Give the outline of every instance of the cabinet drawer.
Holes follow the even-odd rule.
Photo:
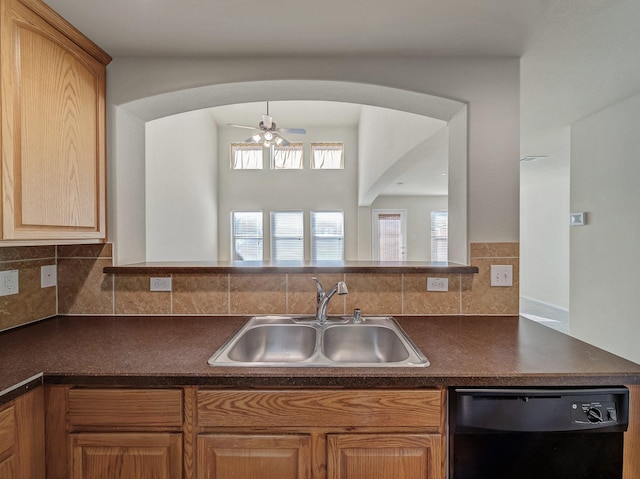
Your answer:
[[[258,391],[254,390],[238,391],[227,390],[223,391],[199,390],[197,396],[198,425],[217,427],[285,426],[330,427],[426,427],[440,428],[443,411],[443,392],[439,390],[352,390],[336,391],[316,390]]]
[[[68,393],[68,416],[70,425],[79,426],[156,426],[178,427],[182,426],[182,391],[178,389],[70,389]]]
[[[16,427],[15,420],[14,407],[10,406],[0,412],[0,456],[7,451],[12,448],[15,442],[15,433]]]

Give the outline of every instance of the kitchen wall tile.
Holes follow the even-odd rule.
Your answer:
[[[167,315],[171,313],[171,292],[166,292],[150,291],[150,277],[147,275],[114,275],[114,304],[115,314],[129,315],[150,314]]]
[[[504,242],[500,243],[470,243],[470,257],[484,258],[491,257],[519,257],[519,243],[515,242]]]
[[[113,314],[114,310],[113,295],[113,275],[103,273],[103,268],[112,264],[111,258],[58,258],[58,306],[59,314]]]
[[[55,258],[55,246],[25,246],[23,247],[0,247],[0,262],[24,260],[34,259]]]
[[[496,262],[496,258],[472,258],[472,265],[479,267],[479,273],[474,275],[472,282],[463,282],[462,293],[462,314],[519,314],[519,263],[518,258],[499,258]],[[490,287],[490,268],[492,264],[513,265],[513,287]]]
[[[112,243],[105,243],[103,244],[94,244],[62,245],[57,245],[57,254],[58,258],[92,258],[105,257],[112,258]]]
[[[252,315],[269,314],[282,314],[286,312],[286,274],[230,274],[230,314]]]
[[[423,274],[403,274],[403,314],[408,315],[439,314],[460,314],[461,310],[461,305],[460,286],[461,276],[469,276],[454,274],[437,276],[448,279],[448,292],[434,292],[426,290],[427,275]]]
[[[56,315],[56,287],[41,288],[41,277],[40,268],[44,265],[55,264],[53,259],[38,259],[25,261],[13,261],[6,263],[0,263],[0,270],[19,270],[18,294],[0,297],[0,330],[6,329]],[[5,252],[5,257],[16,257],[25,252],[22,247],[20,252]],[[33,251],[29,251],[26,256],[32,255]]]
[[[184,274],[173,275],[173,314],[179,315],[202,314],[223,315],[229,313],[229,278],[227,274],[215,274],[211,275],[197,274],[192,275]]]
[[[385,315],[402,314],[402,274],[381,274],[347,273],[345,281],[350,292],[346,297],[346,309],[348,315],[356,308],[360,308],[363,315]]]
[[[326,291],[330,290],[338,281],[344,281],[344,273],[335,273],[331,274],[287,274],[287,314],[308,314],[313,315],[316,311],[316,294],[317,290],[312,278],[314,275],[320,281]],[[329,315],[345,315],[345,308],[346,296],[335,295],[330,300],[327,311]]]

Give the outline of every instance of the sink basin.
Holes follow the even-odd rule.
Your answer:
[[[211,366],[278,367],[427,367],[429,362],[392,317],[364,317],[362,322],[355,323],[351,317],[335,317],[321,323],[312,317],[288,316],[260,316],[249,319],[236,334],[231,337],[209,360]]]
[[[312,356],[315,350],[316,342],[316,330],[312,327],[301,325],[261,325],[247,330],[230,349],[228,353],[228,358],[234,361],[245,362],[283,362],[302,361]]]
[[[325,330],[323,338],[322,351],[325,356],[332,361],[340,362],[371,363],[385,363],[406,361],[409,357],[409,351],[395,331],[387,327],[363,324],[356,327],[343,325],[330,327]]]

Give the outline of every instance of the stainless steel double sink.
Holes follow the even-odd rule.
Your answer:
[[[207,362],[213,366],[286,367],[427,367],[429,362],[392,317],[363,317],[361,322],[356,322],[350,317],[330,317],[326,322],[320,322],[313,317],[295,316],[257,316],[248,320],[239,331],[226,342]]]

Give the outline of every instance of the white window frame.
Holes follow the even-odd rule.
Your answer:
[[[448,262],[448,211],[432,211],[430,215],[430,253],[431,261],[436,262]],[[436,218],[443,215],[446,217],[447,223],[446,230],[446,234],[442,234],[442,231],[437,231]],[[439,249],[436,242],[445,240],[445,251],[443,256],[439,257],[437,253]]]
[[[304,261],[305,257],[305,226],[304,212],[301,210],[278,210],[270,212],[270,239],[271,261]],[[302,220],[298,234],[285,236],[276,237],[275,221],[274,217],[280,214],[299,214]],[[278,249],[278,243],[291,240],[300,242],[301,248],[301,256],[294,258],[286,258],[278,257],[277,253]]]
[[[275,146],[270,149],[270,163],[271,169],[280,170],[292,170],[303,169],[304,165],[304,154],[303,143],[291,143],[286,146]],[[298,162],[298,166],[276,166],[276,159],[279,152],[289,152],[294,153],[299,155],[299,160],[297,157]]]
[[[320,261],[315,256],[316,251],[315,248],[315,241],[322,239],[335,240],[341,242],[341,249],[339,257],[328,259],[324,261],[343,261],[344,259],[345,240],[344,227],[344,211],[340,210],[319,210],[310,212],[310,256],[312,261]],[[318,231],[314,227],[315,223],[314,216],[327,213],[334,214],[341,214],[341,234],[324,234]]]
[[[262,145],[253,143],[231,143],[230,148],[230,168],[235,171],[242,170],[262,170],[264,163],[264,154]],[[255,166],[245,166],[245,162],[247,163],[251,161],[251,158],[242,159],[241,164],[236,161],[236,152],[242,152],[253,153],[249,156],[258,156],[258,151],[260,158]]]
[[[397,215],[400,217],[401,227],[401,236],[402,234],[400,249],[400,258],[392,261],[404,261],[406,257],[407,245],[407,226],[406,222],[407,214],[407,209],[374,209],[372,212],[372,243],[373,261],[380,261],[379,240],[380,235],[379,226],[380,216],[385,215]]]
[[[311,142],[310,145],[310,168],[313,170],[337,170],[344,169],[344,143],[340,142]],[[339,165],[336,167],[328,167],[318,166],[315,161],[316,155],[316,150],[320,151],[321,150],[339,151],[340,153]]]
[[[264,260],[264,213],[261,211],[232,211],[230,216],[231,228],[231,258],[235,261],[250,261],[243,258],[239,258],[238,248],[236,246],[236,241],[240,239],[255,239],[260,240],[262,244],[260,261]],[[260,235],[246,236],[241,236],[239,238],[236,234],[235,221],[235,215],[244,213],[255,213],[256,215],[260,214],[260,222],[261,230]]]

